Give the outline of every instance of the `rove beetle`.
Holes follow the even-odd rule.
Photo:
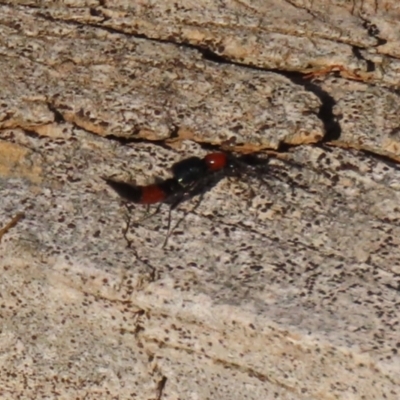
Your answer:
[[[155,212],[144,218],[145,219],[158,213],[162,203],[170,204],[168,222],[167,235],[163,245],[165,246],[170,235],[171,213],[180,203],[193,197],[204,193],[207,189],[215,184],[224,177],[239,177],[252,174],[263,175],[271,171],[266,164],[266,160],[260,159],[252,155],[248,155],[236,156],[231,153],[217,152],[208,154],[202,158],[194,156],[185,159],[173,164],[171,168],[173,177],[156,183],[144,186],[138,186],[108,178],[103,178],[107,184],[119,194],[124,199],[130,202],[148,205],[160,203]],[[260,178],[268,187],[269,185],[261,176]]]
[[[169,203],[173,204],[177,202],[176,206],[185,199],[200,193],[215,176],[218,172],[221,176],[233,174],[236,168],[226,153],[212,153],[207,155],[203,159],[194,156],[175,163],[172,167],[173,178],[167,179],[160,182],[144,186],[137,186],[122,182],[109,178],[103,178],[110,187],[111,187],[123,198],[134,203],[142,204]]]

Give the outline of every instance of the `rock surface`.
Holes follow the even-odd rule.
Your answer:
[[[1,267],[0,395],[2,399],[139,399],[143,400],[202,399],[400,399],[400,331],[398,310],[400,303],[400,169],[400,109],[400,14],[395,1],[223,1],[101,2],[65,2],[3,1],[0,5],[0,113]],[[137,225],[145,211],[143,206],[126,207],[100,178],[108,175],[146,185],[156,177],[167,178],[171,164],[191,155],[203,156],[210,149],[226,149],[229,143],[234,151],[270,153],[273,175],[267,184],[256,175],[245,180],[223,179],[200,201],[192,199],[172,211],[172,235],[163,249],[169,208]]]

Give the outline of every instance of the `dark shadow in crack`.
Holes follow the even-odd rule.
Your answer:
[[[333,109],[336,103],[335,99],[331,95],[316,84],[308,80],[304,79],[303,74],[293,72],[289,73],[281,72],[281,74],[285,76],[293,82],[294,84],[303,86],[305,90],[314,93],[319,98],[322,103],[317,114],[318,118],[323,122],[325,134],[321,142],[322,143],[338,140],[341,135],[342,129],[338,120],[338,117],[334,115]]]
[[[338,121],[338,117],[334,115],[333,110],[336,103],[335,99],[331,95],[316,84],[304,78],[304,74],[297,72],[290,72],[273,69],[268,69],[248,64],[243,64],[226,58],[217,54],[212,50],[203,48],[199,46],[187,45],[186,46],[197,49],[202,55],[205,60],[211,61],[220,64],[229,64],[251,69],[256,70],[273,72],[285,76],[294,84],[303,86],[305,90],[313,93],[320,99],[322,103],[317,114],[318,118],[323,122],[325,134],[321,142],[324,143],[340,139],[342,130]]]

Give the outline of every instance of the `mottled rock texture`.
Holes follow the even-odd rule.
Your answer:
[[[371,399],[400,399],[400,171],[396,162],[400,160],[400,11],[396,1],[209,0],[119,1],[20,1],[0,1],[0,345],[0,398],[5,399],[50,399],[231,400],[288,399],[295,400]],[[135,224],[147,211],[140,205],[126,207],[101,178],[105,176],[143,184],[170,176],[169,167],[180,159],[226,148],[236,151],[269,153],[271,168],[279,178],[251,176],[246,179],[222,179],[202,197],[185,202],[172,212],[172,235],[163,249],[168,219],[168,205],[154,217]]]

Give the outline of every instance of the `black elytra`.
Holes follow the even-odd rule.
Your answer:
[[[202,179],[206,175],[208,171],[207,165],[204,160],[199,158],[200,157],[193,156],[173,164],[172,168],[171,168],[174,178],[184,187]]]

